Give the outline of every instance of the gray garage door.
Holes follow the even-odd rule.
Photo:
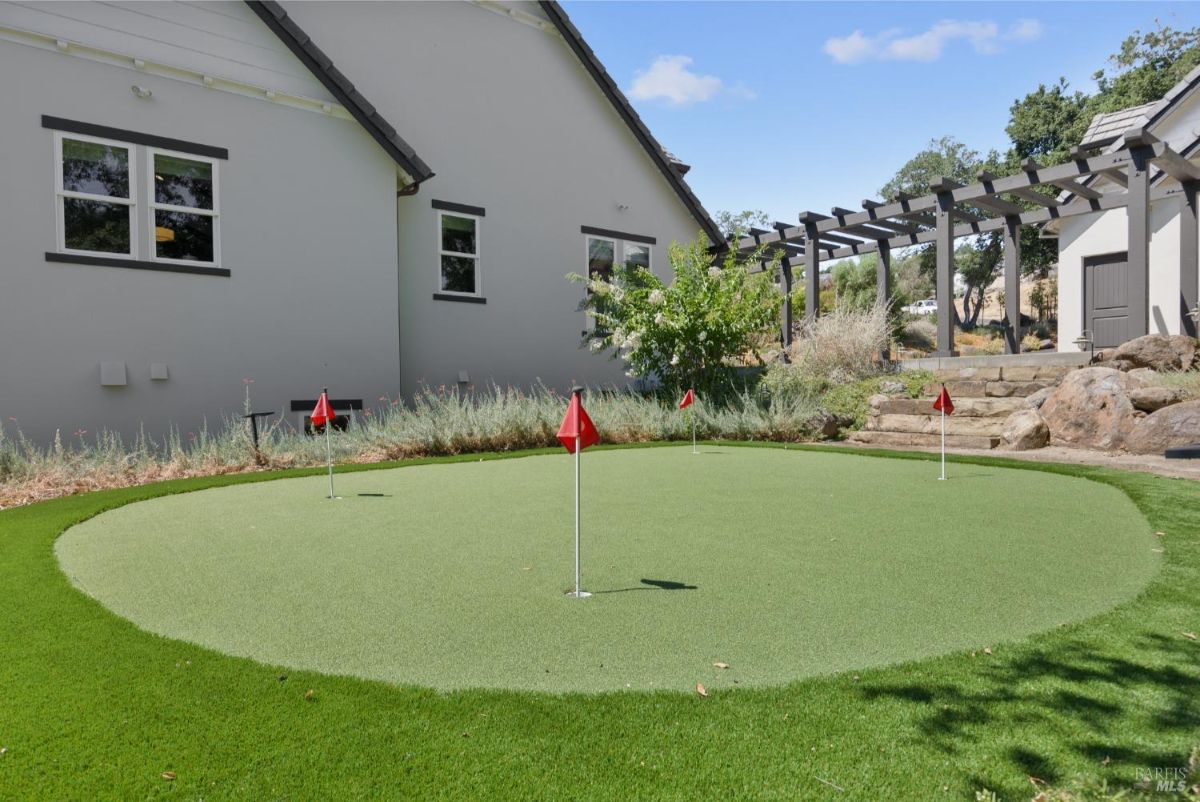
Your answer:
[[[1117,346],[1137,336],[1131,329],[1128,287],[1128,261],[1126,252],[1086,258],[1084,265],[1085,327],[1092,332],[1095,347],[1100,348]]]

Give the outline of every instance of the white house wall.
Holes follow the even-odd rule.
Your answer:
[[[1059,351],[1075,351],[1074,341],[1084,330],[1083,262],[1086,257],[1128,251],[1128,226],[1126,209],[1120,208],[1097,214],[1064,219],[1059,236],[1058,307]],[[1172,199],[1152,204],[1150,217],[1149,296],[1149,333],[1178,334],[1181,329],[1179,306],[1179,214],[1180,200]]]
[[[1073,351],[1076,347],[1073,342],[1084,329],[1083,264],[1084,257],[1127,251],[1127,216],[1124,208],[1062,221],[1059,242],[1059,351]],[[1151,204],[1149,275],[1149,333],[1179,333],[1181,329],[1179,291],[1179,216],[1180,200],[1174,199]],[[1194,94],[1180,100],[1172,111],[1152,125],[1152,134],[1182,153],[1200,136],[1200,95]],[[1175,180],[1167,178],[1162,185],[1173,185]]]
[[[157,438],[173,423],[186,435],[242,409],[244,379],[251,379],[255,410],[282,410],[293,400],[314,398],[326,383],[335,397],[372,401],[398,389],[396,165],[355,122],[153,76],[136,76],[154,95],[140,100],[130,90],[134,72],[53,51],[0,40],[0,74],[21,79],[0,81],[0,138],[5,150],[0,216],[0,418],[11,435],[13,417],[28,436],[46,441],[58,427],[69,440],[73,431],[112,428],[131,436],[141,424]],[[231,271],[230,277],[48,262],[44,254],[55,250],[54,133],[41,125],[42,114],[228,148],[229,158],[219,164],[221,266]],[[100,387],[100,362],[125,362],[128,386]],[[150,380],[150,363],[166,363],[168,380]],[[148,219],[139,214],[142,257],[147,249]],[[138,194],[146,200],[148,171],[139,170]]]
[[[5,28],[46,34],[67,43],[79,43],[146,61],[159,62],[196,71],[217,78],[224,78],[331,102],[329,93],[242,2],[74,2],[32,3],[0,2],[0,37]]]
[[[561,37],[547,24],[545,30],[470,3],[286,3],[284,7],[431,166],[437,175],[422,185],[418,194],[399,200],[399,231],[403,391],[409,394],[423,384],[455,386],[462,370],[476,386],[492,381],[529,387],[536,379],[563,390],[574,382],[627,384],[621,364],[579,348],[585,318],[576,308],[585,290],[563,278],[569,272],[585,273],[584,225],[655,237],[653,269],[666,275],[668,243],[695,239],[700,227]],[[481,284],[485,305],[434,300],[438,288],[437,219],[433,199],[485,208],[481,231]],[[532,17],[543,18],[535,3],[514,4]]]

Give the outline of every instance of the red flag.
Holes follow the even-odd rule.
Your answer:
[[[693,404],[695,400],[694,391],[689,388],[685,394],[682,400],[679,404],[679,408],[683,409]]]
[[[951,397],[943,383],[939,396],[933,404],[933,409],[943,412],[948,415],[952,414],[955,408]]]
[[[573,393],[563,420],[556,436],[569,453],[575,453],[576,439],[578,437],[580,449],[599,443],[599,436],[597,430],[582,406],[579,393]]]
[[[319,426],[331,421],[336,416],[331,406],[327,395],[327,391],[323,391],[310,417],[313,424]]]

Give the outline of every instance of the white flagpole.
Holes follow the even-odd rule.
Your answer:
[[[578,433],[575,438],[575,559],[575,597],[582,597],[580,575],[580,450],[580,436]]]
[[[946,480],[945,469],[945,458],[946,454],[945,449],[945,424],[946,414],[944,404],[941,413],[941,475],[938,480]]]
[[[693,441],[693,454],[697,454],[696,433],[696,421],[694,412],[689,407],[689,416],[691,416]]]
[[[335,499],[333,475],[333,470],[331,450],[331,435],[332,421],[327,418],[325,422],[325,429],[327,448],[327,460],[329,483],[330,492],[329,497],[331,500]],[[327,399],[327,387],[323,392],[323,397]]]

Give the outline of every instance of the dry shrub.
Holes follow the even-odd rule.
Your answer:
[[[174,431],[159,443],[142,434],[130,445],[113,433],[57,439],[49,446],[37,445],[17,433],[9,437],[0,425],[0,509],[71,494],[187,477],[324,465],[325,438],[308,436],[283,421],[282,416],[260,433],[260,453],[254,454],[244,420],[229,416],[212,432],[206,428],[183,439]],[[409,405],[387,399],[356,417],[347,431],[332,434],[332,449],[336,463],[363,463],[489,451],[509,451],[558,445],[555,437],[567,400],[550,389],[539,387],[531,391],[494,387],[480,392],[426,389]],[[585,402],[605,444],[690,439],[692,415],[700,437],[739,440],[810,441],[821,421],[816,406],[802,399],[766,403],[744,394],[718,406],[701,397],[688,414],[680,413],[673,399],[662,401],[616,390],[589,392]]]

